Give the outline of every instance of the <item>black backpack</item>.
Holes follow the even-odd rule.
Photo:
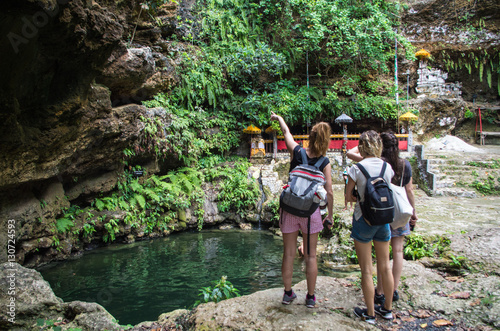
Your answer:
[[[358,193],[358,201],[359,201],[363,217],[369,225],[374,226],[387,224],[393,222],[395,209],[394,205],[393,194],[388,183],[383,178],[386,169],[387,163],[384,161],[380,175],[371,177],[366,170],[361,164],[355,164],[367,179],[364,195],[364,199],[362,202]]]

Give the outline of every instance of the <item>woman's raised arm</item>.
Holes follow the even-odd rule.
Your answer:
[[[275,120],[279,122],[279,124],[284,136],[285,143],[289,152],[291,156],[292,159],[293,157],[293,152],[294,148],[299,144],[294,141],[294,140],[287,125],[284,120],[281,116],[277,115],[273,112],[271,112],[271,120]]]

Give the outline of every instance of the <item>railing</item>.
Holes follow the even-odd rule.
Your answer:
[[[284,153],[288,152],[284,139],[284,136],[277,136],[276,140],[272,140],[268,139],[264,141],[266,156],[272,157],[275,149],[277,153]],[[344,134],[332,134],[330,137],[329,151],[342,151],[343,144],[344,140]],[[360,134],[347,134],[346,150],[348,150],[357,146],[358,144]],[[408,134],[396,134],[396,136],[399,140],[399,149],[402,151],[408,151]],[[309,135],[293,135],[293,139],[303,147],[308,147],[309,139]],[[275,147],[275,142],[276,144],[276,150]]]

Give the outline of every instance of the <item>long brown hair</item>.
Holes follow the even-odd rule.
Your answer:
[[[315,124],[311,130],[309,137],[309,150],[312,155],[320,155],[325,156],[329,146],[331,131],[330,125],[325,122],[320,122]]]
[[[392,181],[394,184],[398,184],[401,179],[403,167],[403,160],[399,156],[400,151],[399,148],[399,143],[397,138],[394,133],[389,131],[390,132],[384,132],[380,134],[381,139],[383,144],[382,159],[390,164],[393,169],[395,174]]]

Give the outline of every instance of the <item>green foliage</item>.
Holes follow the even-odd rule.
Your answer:
[[[145,125],[144,131],[145,135],[141,144],[145,149],[163,158],[174,156],[188,166],[192,164],[202,156],[214,153],[224,153],[238,145],[240,133],[234,116],[216,111],[208,112],[198,107],[193,111],[173,106],[170,97],[164,94],[158,94],[152,101],[144,102],[147,107],[161,107],[165,109],[170,120],[168,125],[154,117],[142,117],[141,119]],[[200,87],[195,90],[204,88]]]
[[[470,183],[470,187],[472,187],[478,191],[486,195],[495,195],[500,193],[500,176],[499,179],[498,177],[496,183],[494,175],[488,174],[486,178],[483,181],[479,178],[475,179],[471,185]]]
[[[500,62],[500,57],[498,53],[489,53],[485,51],[484,52],[479,49],[478,51],[465,53],[462,52],[457,54],[457,51],[451,51],[442,50],[440,55],[445,65],[446,70],[450,71],[467,70],[469,75],[473,74],[472,69],[475,68],[474,75],[478,75],[479,81],[483,81],[484,72],[486,72],[486,77],[489,89],[493,88],[492,81],[492,75],[500,72],[500,64],[496,62]],[[482,29],[477,29],[469,25],[461,25],[460,28],[468,30],[469,34],[468,41],[474,41],[474,37],[475,35],[479,41],[479,34],[484,33]],[[495,112],[491,118],[489,115],[483,116],[483,120],[486,119],[495,120],[496,116]],[[498,87],[498,93],[500,96],[500,84]],[[500,75],[497,75],[499,82],[500,80]]]
[[[271,76],[269,77],[279,76],[286,71],[287,66],[285,56],[275,52],[266,44],[259,42],[252,47],[248,46],[244,47],[239,47],[231,54],[226,59],[228,73],[233,83],[243,91],[247,93],[262,85],[259,81],[264,77]]]
[[[465,119],[471,119],[475,117],[475,115],[470,109],[466,109],[466,111],[464,115]]]
[[[84,238],[90,238],[93,233],[97,231],[93,225],[93,224],[85,223],[83,226],[83,234]]]
[[[125,222],[130,223],[134,226],[145,224],[146,226],[145,232],[148,233],[156,229],[161,230],[167,230],[172,217],[168,211],[186,210],[192,203],[201,201],[204,196],[201,185],[203,178],[202,174],[194,168],[181,168],[176,171],[172,171],[165,175],[160,177],[153,175],[142,181],[130,175],[125,176],[118,186],[119,191],[116,195],[119,201],[118,206],[128,212]]]
[[[486,295],[481,300],[481,304],[489,308],[493,308],[494,304],[498,301],[498,295],[495,294],[490,292],[491,291],[487,291]]]
[[[242,160],[234,163],[234,167],[228,166],[224,166],[223,169],[215,170],[216,174],[212,173],[208,176],[218,177],[224,180],[220,184],[218,199],[218,205],[219,211],[224,212],[230,211],[238,214],[243,217],[245,213],[254,208],[260,193],[258,185],[256,181],[248,177],[248,168],[250,164],[247,160]]]
[[[260,26],[257,25],[255,19],[257,14],[254,9],[256,4],[240,0],[204,0],[197,3],[198,18],[196,19],[200,22],[201,28],[198,35],[198,43],[207,44],[207,45],[216,44],[221,52],[227,51],[236,44],[245,46],[256,41],[262,33]]]
[[[208,53],[198,53],[193,56],[183,53],[182,62],[177,71],[182,74],[182,79],[179,87],[172,90],[172,99],[178,107],[192,111],[199,107],[215,110],[221,98],[230,97],[233,92],[223,87],[228,83],[224,71],[224,59],[219,55]]]
[[[106,242],[111,242],[115,240],[117,232],[118,234],[119,232],[119,228],[117,220],[113,219],[111,219],[105,224],[104,225],[106,232],[103,236],[103,241]]]
[[[395,119],[397,112],[395,102],[393,81],[379,80],[380,72],[387,73],[394,58],[394,47],[396,40],[408,59],[414,59],[414,50],[410,43],[396,32],[399,25],[398,15],[401,10],[400,4],[384,1],[356,2],[341,0],[294,1],[264,0],[257,3],[234,0],[206,0],[196,2],[193,22],[183,22],[189,25],[189,41],[199,47],[185,47],[177,69],[181,82],[167,94],[161,94],[144,104],[150,107],[164,107],[172,116],[170,125],[160,125],[153,119],[143,119],[146,124],[145,132],[151,141],[145,144],[150,150],[163,157],[172,153],[188,165],[213,152],[213,145],[222,153],[239,143],[239,131],[248,124],[269,125],[269,112],[273,111],[281,115],[292,125],[306,126],[320,119],[335,117],[345,112],[355,119],[368,118]],[[303,76],[299,81],[283,76],[299,68],[303,71],[307,64],[311,70],[310,75],[315,77],[315,87],[308,87]],[[203,136],[206,131],[216,133],[215,137]]]
[[[58,232],[63,233],[70,230],[74,225],[74,222],[73,222],[78,215],[83,212],[78,205],[72,205],[68,208],[64,208],[63,211],[63,217],[56,219],[56,228]]]
[[[52,238],[53,242],[52,243],[52,247],[56,248],[57,251],[61,251],[60,242],[59,238],[58,237],[54,235]]]
[[[431,236],[425,237],[417,233],[413,233],[406,237],[403,253],[405,258],[415,260],[425,257],[449,258],[453,261],[449,264],[453,267],[458,267],[458,262],[462,263],[464,259],[460,257],[455,257],[451,254],[449,252],[451,241],[447,236],[443,235]]]
[[[471,161],[467,163],[467,165],[476,167],[494,169],[500,169],[500,159],[492,159],[491,162],[487,162]]]
[[[468,259],[465,257],[461,256],[457,256],[457,257],[452,254],[450,254],[449,257],[451,258],[452,262],[451,261],[451,266],[456,268],[460,268],[464,265],[462,264]]]
[[[272,213],[273,217],[272,215],[271,221],[272,221],[274,226],[277,226],[280,218],[279,211],[279,199],[280,198],[276,197],[269,203],[269,208],[271,209]]]
[[[154,11],[155,10],[162,5],[172,1],[173,0],[144,0],[143,3],[146,3],[150,9]],[[177,3],[175,0],[173,2]]]
[[[240,296],[238,289],[234,288],[231,282],[227,281],[227,276],[222,276],[219,281],[214,281],[212,286],[204,287],[200,289],[200,296],[202,296],[202,300],[196,302],[195,306],[201,303],[214,302],[218,302],[227,299]]]
[[[427,256],[430,257],[434,255],[434,253],[432,249],[432,245],[427,241],[419,234],[414,233],[406,237],[406,239],[403,252],[406,259],[410,258],[413,260],[420,259]]]
[[[73,221],[68,217],[64,217],[56,220],[56,227],[58,231],[58,232],[63,233],[71,229],[74,225]]]
[[[353,249],[349,257],[348,257],[350,262],[354,264],[360,263],[359,262],[356,251]]]
[[[61,331],[62,327],[58,325],[63,325],[66,323],[62,323],[55,321],[51,319],[47,320],[41,319],[37,319],[36,323],[36,327],[38,327],[34,330],[42,330]],[[65,330],[72,331],[82,331],[82,329],[80,328],[65,328]]]

